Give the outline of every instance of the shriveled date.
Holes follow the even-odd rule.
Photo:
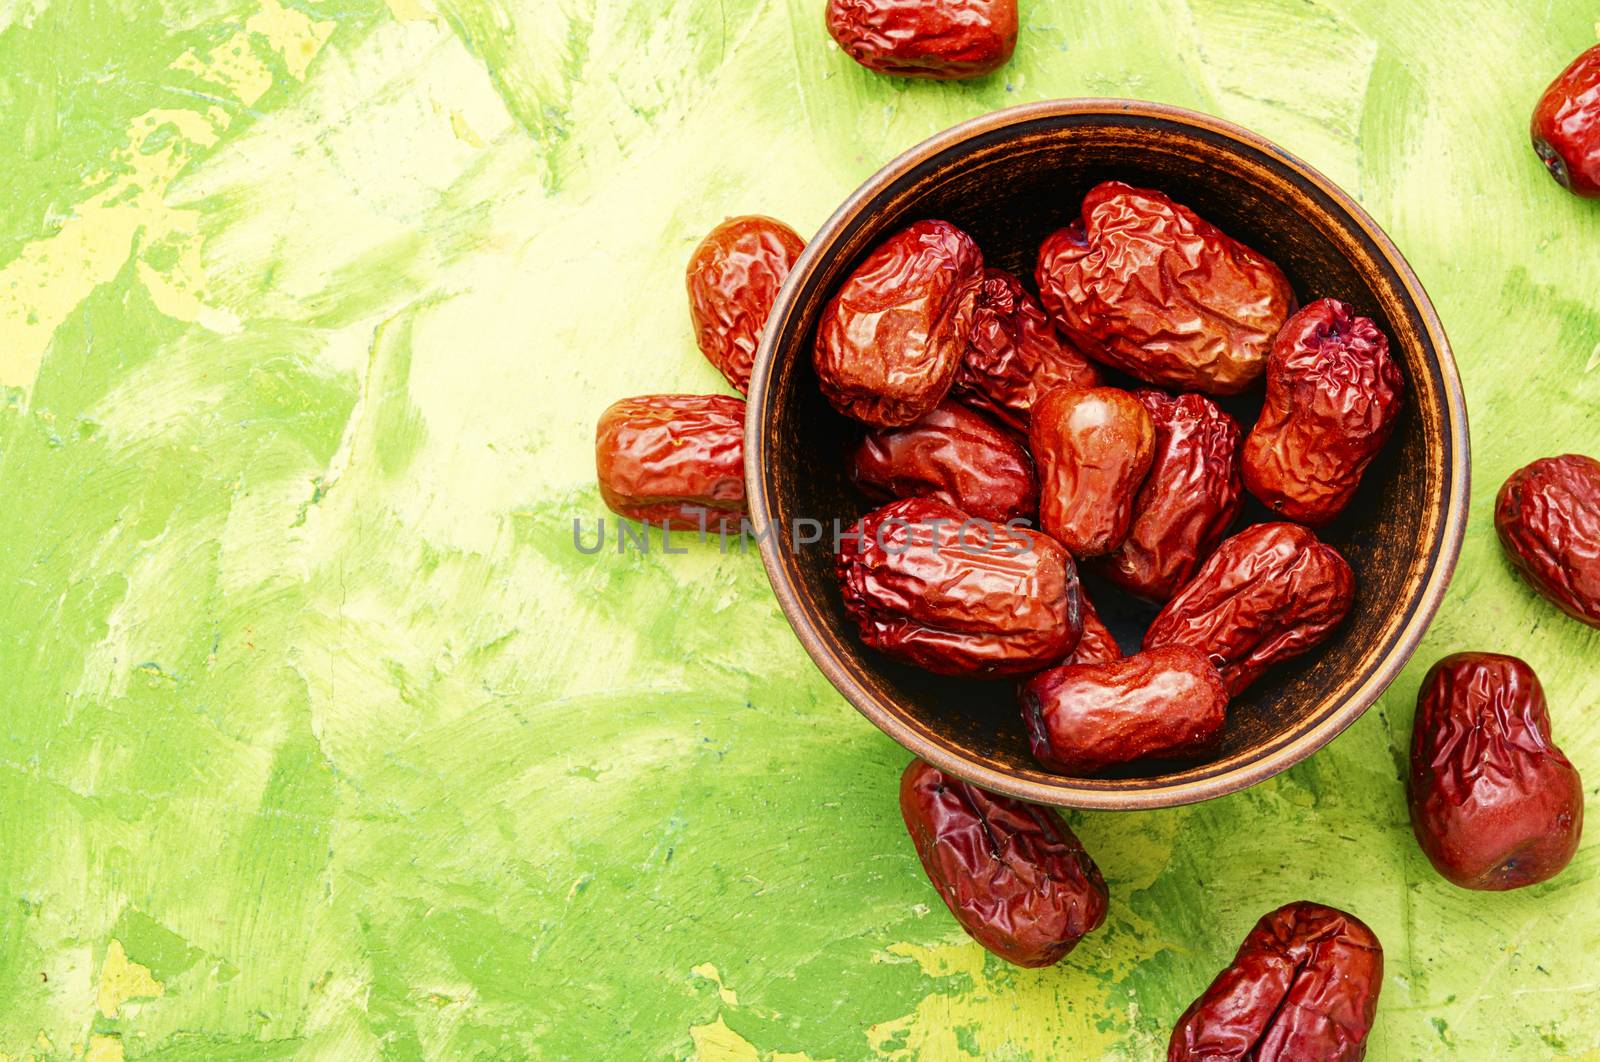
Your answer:
[[[1080,219],[1046,239],[1040,250],[1036,276],[1044,304],[1060,328],[1085,353],[1148,382],[1176,389],[1226,395],[1242,392],[1262,375],[1272,340],[1293,309],[1293,291],[1279,267],[1160,192],[1109,181],[1096,186],[1084,197]]]
[[[1204,396],[1192,393],[1173,398],[1157,391],[1141,390],[1133,394],[1149,413],[1155,430],[1155,458],[1134,503],[1134,519],[1125,542],[1099,562],[1099,572],[1120,588],[1152,600],[1165,601],[1183,586],[1223,539],[1244,506],[1239,461],[1240,430],[1235,420]]]
[[[1077,390],[1058,386],[1043,396],[1035,407],[1029,435],[1039,472],[1041,526],[1080,559],[1101,555],[1115,549],[1127,537],[1132,521],[1135,498],[1154,458],[1154,426],[1144,406],[1127,392],[1112,388]]]
[[[1496,502],[1495,522],[1500,542],[1512,565],[1543,595],[1567,614],[1591,626],[1600,628],[1600,461],[1584,455],[1570,454],[1536,461],[1512,474],[1501,488]]]
[[[1035,757],[1049,769],[1073,776],[1089,776],[1110,766],[1151,757],[1180,758],[1202,751],[1224,724],[1229,696],[1225,683],[1204,652],[1184,646],[1168,646],[1101,664],[1072,664],[1041,673],[1021,687],[1021,706]]]
[[[839,412],[878,427],[907,425],[932,410],[949,392],[969,341],[983,269],[982,252],[966,233],[944,221],[918,221],[879,244],[846,280],[824,309],[818,328],[813,360],[823,393]]]
[[[1076,644],[1081,628],[1078,580],[1072,557],[1046,535],[1023,528],[998,527],[975,519],[943,502],[923,497],[894,502],[864,517],[841,542],[836,565],[846,612],[857,626],[864,644],[897,659],[940,674],[985,678],[1033,672],[1056,663]]]
[[[595,433],[597,474],[601,495],[607,506],[619,515],[677,529],[737,532],[745,512],[743,465],[744,400],[728,396],[654,395],[620,400],[604,410]]]
[[[1243,691],[1271,666],[1304,653],[1321,643],[1348,614],[1355,595],[1354,573],[1343,557],[1304,526],[1280,522],[1254,525],[1223,542],[1192,579],[1161,611],[1148,629],[1143,644],[1146,649],[1182,644],[1208,653],[1234,695]]]
[[[828,0],[826,24],[831,36],[850,57],[866,68],[879,73],[946,80],[972,78],[993,72],[1011,60],[1019,28],[1016,0]]]
[[[742,393],[747,391],[753,362],[775,299],[789,272],[804,249],[804,241],[785,224],[769,217],[753,215],[730,218],[713,229],[695,250],[688,265],[686,277],[691,317],[700,349],[731,385]]]
[[[999,524],[1030,517],[1037,510],[1038,492],[1032,461],[1024,447],[1005,431],[976,412],[948,400],[909,426],[869,431],[851,455],[848,465],[849,477],[869,495],[887,499],[927,496],[950,504],[969,515]]]
[[[1109,893],[1097,865],[1055,811],[985,791],[948,775],[921,760],[913,760],[901,776],[900,808],[920,861],[941,898],[966,932],[991,952],[1020,967],[1044,967],[1059,961],[1105,920]]]
[[[1124,658],[1123,653],[1113,634],[1100,617],[1090,598],[1080,583],[1080,607],[1082,632],[1073,652],[1062,664],[1089,664],[1106,663]]]
[[[1555,180],[1575,194],[1589,198],[1600,198],[1600,45],[1594,45],[1576,58],[1548,87],[1536,106],[1531,125],[1532,142],[1535,150]]]
[[[1571,860],[1582,836],[1583,790],[1578,772],[1552,740],[1548,710],[1542,686],[1532,668],[1518,657],[1470,652],[1445,657],[1430,670],[1419,692],[1412,737],[1408,797],[1413,832],[1432,865],[1449,881],[1464,888],[1497,891],[1539,883],[1559,873]]]
[[[1045,392],[1059,386],[1082,390],[1100,385],[1100,374],[1091,362],[1058,335],[1043,310],[1014,275],[993,268],[986,270],[975,311],[971,339],[953,385],[952,396],[995,417],[1014,430],[1026,433],[1033,405]]]
[[[1359,1062],[1364,1056],[1382,985],[1383,963],[1382,947],[1372,930],[1352,914],[1301,900],[1277,909],[1258,920],[1231,962],[1179,1019],[1169,1042],[1168,1062]]]
[[[1349,305],[1333,299],[1319,299],[1295,313],[1277,336],[1268,362],[1265,407],[1244,446],[1243,470],[1246,487],[1266,506],[1287,519],[1317,527],[1332,521],[1348,505],[1368,467],[1390,437],[1402,405],[1403,378],[1390,355],[1388,340],[1372,319],[1356,315]]]

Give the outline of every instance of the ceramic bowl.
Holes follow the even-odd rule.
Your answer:
[[[1468,434],[1464,398],[1446,336],[1424,290],[1393,243],[1351,198],[1304,162],[1246,130],[1208,116],[1139,101],[1081,99],[1039,103],[992,113],[942,132],[895,159],[852,194],[812,239],[777,300],[749,389],[745,461],[750,510],[756,526],[774,529],[760,543],[763,561],[783,612],[819,668],[861,713],[913,753],[982,787],[1036,802],[1083,808],[1145,808],[1183,804],[1234,792],[1284,770],[1318,750],[1365,711],[1406,664],[1441,602],[1458,556],[1468,504]],[[1106,178],[1160,189],[1276,262],[1291,279],[1301,304],[1323,295],[1343,299],[1383,327],[1406,377],[1405,408],[1393,438],[1367,473],[1352,507],[1321,535],[1348,558],[1358,578],[1358,595],[1351,616],[1323,646],[1270,672],[1235,700],[1213,753],[1201,760],[1139,763],[1094,779],[1065,777],[1045,770],[1033,759],[1011,681],[956,680],[925,674],[865,648],[844,613],[834,572],[831,533],[812,544],[789,532],[800,519],[848,525],[873,506],[846,480],[844,460],[863,428],[834,412],[819,391],[811,359],[815,329],[825,302],[858,262],[887,235],[919,218],[943,218],[972,234],[989,262],[1030,280],[1043,237],[1076,216],[1084,191]],[[1088,582],[1088,592],[1126,649],[1134,649],[1155,610]],[[1262,400],[1260,389],[1226,404],[1248,431]],[[1240,525],[1271,517],[1253,502]]]

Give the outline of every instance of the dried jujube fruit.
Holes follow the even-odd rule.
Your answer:
[[[713,229],[697,247],[688,264],[686,278],[691,316],[700,349],[734,388],[746,393],[754,358],[775,300],[789,272],[804,249],[805,242],[785,224],[769,217],[755,215],[730,218]]]
[[[1383,963],[1382,947],[1372,930],[1353,915],[1318,904],[1299,900],[1261,917],[1244,941],[1232,961],[1180,1018],[1169,1041],[1168,1062],[1360,1062],[1364,1057],[1382,985]]]
[[[1545,881],[1566,867],[1579,847],[1583,818],[1583,789],[1578,772],[1551,739],[1548,709],[1542,685],[1530,665],[1517,658],[1500,654],[1468,652],[1445,657],[1428,672],[1419,691],[1412,737],[1408,797],[1412,826],[1419,845],[1441,876],[1463,888],[1500,891]]]
[[[1174,397],[1156,391],[1140,390],[1133,394],[1149,413],[1155,429],[1155,456],[1150,470],[1134,501],[1132,525],[1124,543],[1097,563],[1099,573],[1124,590],[1152,600],[1165,601],[1181,588],[1224,538],[1241,511],[1244,501],[1239,462],[1240,429],[1235,421],[1208,398],[1192,393]]]
[[[745,401],[730,396],[654,395],[619,400],[602,412],[596,431],[597,478],[604,503],[618,515],[676,529],[737,532],[745,512],[743,453]]]
[[[1071,664],[1040,673],[1023,685],[1019,698],[1035,758],[1051,770],[1074,776],[1087,776],[1111,766],[1151,757],[1180,758],[1202,751],[1224,724],[1229,695],[1222,678],[1203,651],[1172,645],[1101,664]]]
[[[1293,310],[1294,293],[1279,267],[1160,192],[1108,181],[1094,187],[1084,198],[1079,219],[1046,239],[1040,250],[1036,278],[1044,305],[1062,331],[1082,352],[1148,382],[1174,389],[1226,396],[1244,391],[1262,375],[1272,340]]]
[[[874,249],[845,281],[824,309],[818,327],[813,359],[822,392],[839,412],[875,426],[898,426],[911,423],[932,410],[949,392],[970,338],[974,311],[983,275],[983,253],[966,233],[944,221],[926,220],[900,230]]]
[[[1339,515],[1350,502],[1368,466],[1389,439],[1402,406],[1403,377],[1389,353],[1388,339],[1371,319],[1356,315],[1349,305],[1326,297],[1309,304],[1290,318],[1274,342],[1267,369],[1266,399],[1260,417],[1245,443],[1243,458],[1244,483],[1254,496],[1283,518],[1314,526],[1324,525]]]
[[[1577,195],[1590,198],[1600,197],[1600,44],[1583,51],[1551,84],[1538,102],[1532,118],[1531,135],[1534,148],[1556,181]]]
[[[1600,629],[1600,461],[1584,455],[1570,454],[1538,460],[1512,474],[1501,488],[1495,507],[1495,522],[1500,542],[1510,562],[1537,591],[1573,618]]]
[[[936,891],[966,932],[992,953],[1020,967],[1042,967],[1056,963],[1105,920],[1109,895],[1101,872],[1076,837],[1055,811],[985,791],[951,776],[920,760],[913,760],[902,775],[899,806],[919,858]]]
[[[1106,663],[1124,658],[1123,653],[1113,634],[1099,616],[1089,597],[1080,584],[1080,610],[1082,631],[1077,644],[1063,664],[1089,664]]]
[[[988,74],[1008,63],[1014,51],[1018,32],[1017,0],[827,0],[826,23],[830,35],[849,56],[864,67],[878,73],[945,80],[972,78]]]
[[[992,268],[986,270],[975,310],[970,342],[952,387],[952,397],[994,416],[1012,429],[1026,434],[1033,404],[1046,392],[1056,387],[1083,389],[1100,385],[1100,374],[1093,364],[1059,337],[1047,316],[1014,275]]]
[[[1166,604],[1149,626],[1143,644],[1145,649],[1183,644],[1209,654],[1234,696],[1240,693],[1272,665],[1307,652],[1326,639],[1351,610],[1355,592],[1354,574],[1345,558],[1302,525],[1277,522],[1253,525],[1223,542],[1184,588]]]
[[[938,674],[985,678],[1029,673],[1059,662],[1077,643],[1081,629],[1078,581],[1073,559],[1058,543],[1035,531],[978,520],[945,503],[924,497],[889,504],[867,515],[841,539],[836,564],[845,609],[867,647]]]
[[[1029,438],[1039,474],[1041,527],[1081,560],[1113,551],[1126,538],[1132,522],[1136,495],[1151,465],[1155,450],[1154,426],[1145,407],[1128,392],[1106,387],[1082,390],[1058,387],[1043,395],[1034,408]]]
[[[849,478],[870,495],[880,499],[929,497],[949,503],[970,516],[999,523],[1031,517],[1037,508],[1038,490],[1032,461],[1026,450],[1014,437],[976,412],[948,400],[908,426],[870,430],[848,458]]]

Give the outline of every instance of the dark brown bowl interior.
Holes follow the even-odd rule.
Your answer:
[[[749,393],[746,463],[752,518],[775,531],[762,540],[763,559],[784,612],[820,668],[866,716],[919,756],[987,788],[1062,806],[1130,808],[1179,804],[1231,792],[1276,773],[1315,751],[1365,710],[1404,665],[1440,601],[1459,551],[1467,502],[1468,465],[1465,411],[1455,366],[1433,309],[1404,260],[1368,216],[1327,180],[1277,147],[1217,119],[1152,104],[1110,100],[1078,100],[1029,105],[978,118],[919,145],[874,176],[823,226],[794,270],[774,310]],[[944,218],[974,235],[989,263],[1016,272],[1031,286],[1036,249],[1047,234],[1075,217],[1084,191],[1106,178],[1161,189],[1275,261],[1286,271],[1301,302],[1334,295],[1376,320],[1391,338],[1407,378],[1407,404],[1394,438],[1367,474],[1352,508],[1322,536],[1345,554],[1358,576],[1358,597],[1351,619],[1319,651],[1277,668],[1235,701],[1214,754],[1202,761],[1142,763],[1113,776],[1070,779],[1042,770],[1032,758],[1010,681],[951,680],[897,664],[863,647],[844,615],[832,567],[832,535],[798,546],[790,530],[800,518],[847,525],[872,507],[844,477],[845,455],[862,428],[834,412],[818,391],[811,355],[817,318],[826,299],[867,252],[895,229],[921,218]],[[1153,610],[1091,581],[1087,590],[1127,649],[1134,649]],[[1227,405],[1248,430],[1260,405],[1260,389]],[[1258,505],[1246,513],[1239,526],[1268,517]]]

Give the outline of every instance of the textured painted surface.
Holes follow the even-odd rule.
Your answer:
[[[1560,742],[1600,788],[1600,635],[1561,617],[1515,580],[1492,543],[1492,489],[1531,456],[1600,446],[1600,209],[1560,195],[1526,147],[1526,114],[1548,78],[1597,35],[1592,4],[1485,0],[1025,0],[1018,58],[1002,75],[970,85],[907,84],[862,73],[825,40],[818,0],[168,0],[0,0],[0,895],[0,1052],[17,1057],[161,1058],[1147,1058],[1260,912],[1299,896],[1349,907],[1377,930],[1390,960],[1371,1058],[1600,1058],[1596,837],[1557,881],[1512,896],[1469,895],[1436,879],[1409,837],[1399,777],[1414,691],[1428,661],[1473,647],[1525,654],[1546,681]],[[1079,94],[1133,95],[1218,112],[1282,142],[1353,191],[1404,248],[1440,306],[1468,386],[1477,461],[1472,525],[1456,586],[1417,660],[1375,710],[1314,760],[1255,790],[1192,809],[1071,817],[1114,890],[1109,924],[1058,969],[1022,973],[985,958],[939,906],[896,819],[895,782],[906,755],[852,712],[811,667],[773,606],[755,556],[576,555],[569,521],[599,515],[589,442],[597,412],[622,393],[723,388],[692,346],[680,270],[699,236],[727,213],[766,211],[810,232],[851,188],[896,151],[953,122],[1012,102]]]

